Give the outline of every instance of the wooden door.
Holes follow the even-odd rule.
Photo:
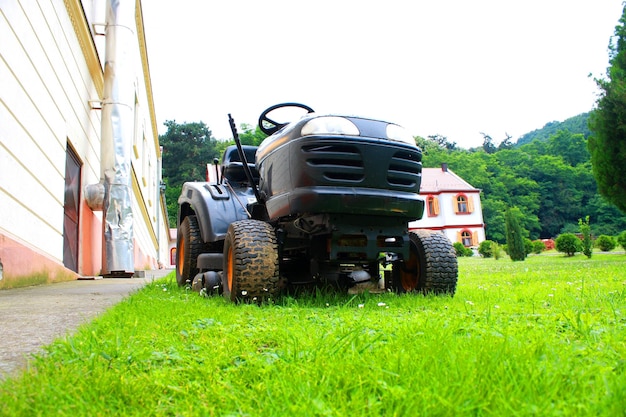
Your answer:
[[[79,223],[81,180],[81,164],[76,155],[70,146],[68,146],[66,157],[65,182],[64,212],[63,251],[63,261],[65,266],[73,271],[78,272],[79,240]]]

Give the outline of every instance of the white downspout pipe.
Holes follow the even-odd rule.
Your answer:
[[[131,157],[134,128],[135,81],[132,48],[137,42],[135,31],[135,0],[106,0],[106,10],[104,88],[102,111],[101,132],[101,176],[104,186],[103,219],[103,229],[105,249],[103,267],[103,276],[131,276],[134,272],[133,215],[131,201],[132,190]]]

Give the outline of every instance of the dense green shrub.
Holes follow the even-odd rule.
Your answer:
[[[453,244],[457,257],[461,257],[464,256],[465,246],[460,242],[454,242]]]
[[[575,234],[571,233],[563,233],[557,237],[555,243],[557,251],[567,254],[569,256],[573,256],[576,252],[580,252],[583,250],[581,241]]]
[[[595,242],[595,246],[599,248],[602,251],[607,252],[612,250],[616,247],[616,243],[615,239],[611,236],[605,235],[600,235],[596,240]]]
[[[542,241],[540,240],[536,240],[532,242],[532,253],[537,254],[539,254],[546,250],[546,244]]]
[[[470,257],[474,254],[473,253],[472,249],[466,247],[460,242],[455,242],[453,245],[456,252],[457,257]]]
[[[621,247],[625,250],[626,250],[626,231],[622,231],[617,238],[617,241]]]
[[[526,256],[527,256],[533,252],[533,244],[531,240],[527,238],[524,238],[524,249]]]
[[[478,249],[478,253],[485,258],[491,258],[494,254],[493,246],[494,242],[490,240],[486,240],[482,242],[481,242]]]
[[[493,242],[492,245],[491,244],[494,259],[497,260],[501,258],[502,254],[502,247],[499,243],[495,242]]]

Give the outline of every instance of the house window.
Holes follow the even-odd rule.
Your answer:
[[[468,231],[463,231],[461,234],[461,242],[462,242],[464,246],[468,247],[472,245],[472,237],[470,232]]]
[[[467,207],[467,200],[466,196],[458,196],[457,199],[457,212],[461,213],[465,213],[468,212]]]
[[[460,214],[469,214],[473,212],[473,203],[471,197],[464,194],[458,194],[453,201],[454,203],[454,209],[455,213]]]
[[[427,199],[427,206],[428,216],[433,217],[438,216],[439,214],[439,203],[437,197],[432,196],[428,196]]]
[[[457,232],[457,241],[461,242],[465,247],[479,246],[478,245],[478,235],[476,231],[472,232],[466,229],[461,231]]]

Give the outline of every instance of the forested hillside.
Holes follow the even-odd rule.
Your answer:
[[[518,207],[524,215],[523,224],[531,239],[556,237],[562,231],[578,231],[578,219],[590,216],[593,235],[606,234],[614,235],[626,229],[626,216],[600,196],[591,169],[590,157],[587,148],[587,140],[584,133],[572,133],[567,130],[560,130],[549,136],[537,130],[535,139],[528,143],[510,147],[490,148],[490,153],[480,148],[469,151],[448,146],[440,140],[417,138],[424,152],[423,163],[425,167],[436,167],[446,162],[450,169],[462,177],[475,187],[482,190],[481,198],[487,238],[499,242],[505,242],[504,212],[507,207]],[[582,115],[570,119],[572,128],[588,115]]]
[[[569,118],[562,122],[554,121],[547,123],[543,128],[532,131],[523,135],[517,140],[516,145],[519,146],[530,143],[534,140],[547,140],[552,136],[562,130],[566,130],[572,133],[580,133],[587,139],[591,133],[588,125],[588,121],[590,113],[584,113],[579,115]]]

